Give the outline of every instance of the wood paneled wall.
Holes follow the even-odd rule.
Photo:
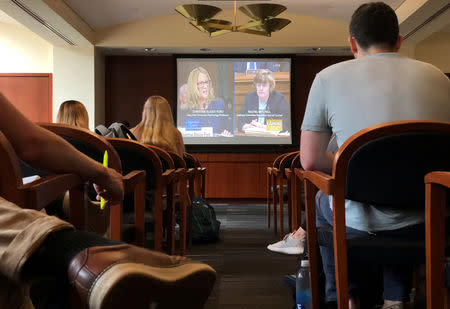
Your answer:
[[[133,127],[140,121],[143,105],[147,97],[151,95],[162,95],[175,107],[177,91],[175,60],[175,56],[108,56],[106,60],[105,76],[106,82],[105,92],[106,104],[105,116],[107,125],[115,121],[128,120]],[[280,152],[280,147],[266,147],[248,146],[248,148],[211,146],[200,147],[187,147],[188,152],[196,152],[200,160],[207,169],[207,198],[262,198],[266,196],[266,168]],[[293,146],[281,148],[286,152],[298,149],[300,133],[300,128],[303,118],[310,87],[316,74],[324,68],[335,63],[350,59],[349,57],[324,56],[320,57],[310,56],[295,56],[292,63],[293,73],[293,92],[291,93]]]
[[[52,91],[52,73],[0,73],[0,88],[2,92],[11,103],[29,119],[35,122],[52,122],[52,102],[53,98]]]
[[[206,191],[205,193],[207,198],[265,198],[267,195],[267,167],[272,165],[273,161],[280,154],[236,153],[210,153],[208,154],[193,154],[202,162],[202,166],[206,168]]]

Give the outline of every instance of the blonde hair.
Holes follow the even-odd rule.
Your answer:
[[[145,103],[143,109],[141,122],[133,128],[131,130],[139,142],[157,146],[173,151],[182,156],[185,150],[181,134],[174,125],[171,107],[166,99],[160,96],[150,96]]]
[[[268,83],[270,84],[270,91],[271,93],[274,89],[276,84],[271,71],[267,69],[258,69],[254,78],[254,85],[256,88],[256,84],[259,83],[263,84]]]
[[[89,129],[89,119],[87,111],[85,107],[81,102],[73,100],[69,100],[62,103],[59,108],[56,121],[57,123],[61,123]]]
[[[213,88],[211,82],[211,78],[207,70],[202,67],[198,67],[193,69],[190,73],[188,77],[187,86],[187,107],[190,109],[194,109],[198,108],[198,103],[200,100],[201,96],[197,86],[198,78],[199,74],[201,73],[206,75],[209,81],[209,85],[208,102],[212,101],[215,97]]]

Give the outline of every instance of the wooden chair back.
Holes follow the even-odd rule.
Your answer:
[[[4,135],[0,131],[0,168],[2,172],[0,179],[0,196],[13,203],[23,208],[40,210],[46,207],[49,203],[58,198],[68,190],[70,191],[71,206],[69,221],[76,227],[81,229],[84,225],[84,208],[79,206],[84,204],[84,183],[80,177],[74,174],[63,174],[47,176],[27,184],[23,184],[22,175],[19,160],[13,148]]]
[[[158,154],[154,150],[154,148],[133,140],[117,138],[109,138],[105,139],[115,148],[119,155],[124,171],[139,169],[146,171],[146,191],[153,191],[153,199],[152,203],[154,215],[155,224],[154,233],[154,248],[158,251],[162,251],[163,235],[163,196],[165,192],[167,181],[164,177],[164,172],[163,165]],[[138,215],[135,211],[135,220],[144,220],[144,213]]]
[[[448,280],[449,263],[446,259],[445,252],[445,244],[447,235],[445,222],[447,206],[450,206],[450,172],[430,172],[425,176],[426,192],[425,212],[426,242],[426,283],[427,309],[435,309],[448,308],[450,300],[450,284]],[[447,288],[447,293],[444,292]]]
[[[86,129],[64,124],[54,123],[39,123],[40,126],[58,135],[63,138],[75,147],[79,151],[96,161],[102,163],[105,150],[108,151],[108,166],[120,173],[122,173],[122,168],[119,156],[111,144],[106,141],[106,139]],[[110,212],[110,239],[121,240],[122,212],[122,203],[111,207],[105,210]]]
[[[345,199],[349,199],[379,206],[415,209],[424,208],[425,202],[423,186],[423,179],[426,173],[436,170],[450,171],[450,123],[429,121],[399,121],[376,125],[360,131],[349,138],[340,148],[335,155],[331,176],[320,172],[306,170],[303,174],[305,179],[307,208],[308,253],[310,258],[311,280],[311,289],[314,308],[318,308],[317,279],[317,251],[317,239],[315,223],[315,194],[319,188],[326,194],[333,196],[333,237],[335,260],[337,295],[339,308],[348,308],[347,248],[345,224]],[[408,151],[412,146],[415,151]]]

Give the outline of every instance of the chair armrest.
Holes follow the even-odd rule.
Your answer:
[[[178,169],[174,170],[174,172],[177,177],[177,178],[184,177],[187,175],[187,172],[185,168],[176,168]]]
[[[306,179],[308,180],[312,183],[319,189],[324,193],[328,195],[332,195],[334,192],[334,178],[331,176],[325,173],[318,171],[304,171],[303,175],[305,180]]]
[[[425,175],[425,183],[434,183],[439,184],[448,188],[450,188],[450,172],[445,172],[438,171],[434,172],[431,172]]]
[[[277,168],[272,168],[272,175],[276,177],[284,176],[282,171]]]
[[[290,168],[286,168],[284,171],[284,173],[286,177],[286,178],[290,179],[293,174],[293,172]]]
[[[188,177],[192,177],[195,176],[196,172],[197,172],[196,169],[192,168],[190,168],[186,170],[186,173]]]
[[[165,171],[164,172],[162,175],[163,180],[165,180],[166,184],[170,182],[176,177],[175,170],[171,169],[169,169]]]
[[[304,175],[305,171],[301,168],[295,168],[294,171],[295,175],[299,180],[303,181],[304,179]]]
[[[123,180],[125,192],[128,193],[133,192],[136,185],[140,182],[145,182],[145,180],[146,172],[141,170],[136,170],[128,173],[127,175],[123,176]]]
[[[59,175],[53,175],[36,180],[19,188],[19,190],[23,196],[23,208],[30,208],[39,210],[46,207],[51,202],[66,192],[66,191],[78,186],[85,186],[83,181],[77,174],[61,174]]]

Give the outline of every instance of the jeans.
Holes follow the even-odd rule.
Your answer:
[[[412,274],[412,266],[408,265],[383,265],[384,299],[395,301],[405,301],[409,299],[409,293],[411,288]],[[336,290],[334,252],[333,248],[320,246],[320,251],[322,258],[323,267],[325,275],[325,292],[326,302],[337,301]],[[316,194],[316,226],[333,226],[333,214],[329,202],[329,196],[320,191]],[[420,224],[395,231],[396,234],[404,232],[405,236],[412,237],[424,233],[424,224]],[[349,297],[357,297],[357,283],[353,280],[352,271],[353,265],[349,269],[348,283]],[[369,236],[367,232],[346,227],[347,238],[353,237],[364,237]],[[382,234],[388,237],[389,231],[383,231]]]

